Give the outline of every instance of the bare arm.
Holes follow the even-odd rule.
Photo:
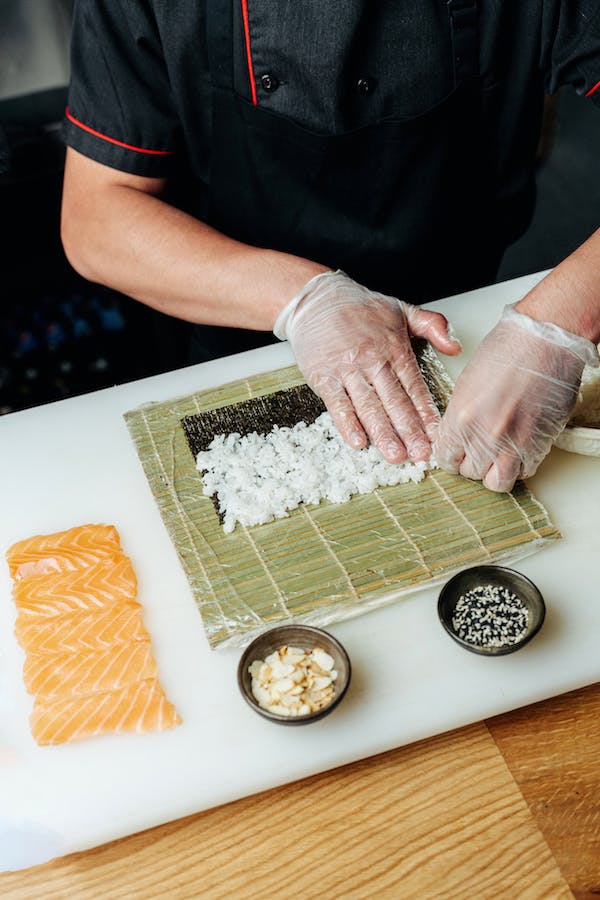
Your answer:
[[[346,440],[356,447],[364,446],[367,434],[389,461],[426,458],[438,417],[416,363],[409,340],[411,332],[430,339],[442,352],[455,353],[460,348],[447,334],[443,315],[417,309],[371,292],[343,274],[329,272],[328,267],[289,254],[251,247],[229,238],[161,200],[165,181],[126,174],[95,162],[69,148],[66,161],[62,218],[62,239],[69,261],[85,278],[108,285],[170,315],[195,323],[272,330],[281,311],[295,298],[293,335],[286,329],[276,332],[289,339],[302,373],[322,397]],[[289,327],[293,315],[289,312],[286,321]],[[324,279],[311,280],[325,272]]]
[[[516,305],[517,310],[539,321],[551,322],[570,332],[596,343],[600,342],[600,228],[590,238],[560,264]]]
[[[167,314],[192,322],[270,331],[281,308],[316,274],[326,271],[327,267],[289,254],[254,248],[231,239],[160,199],[165,186],[164,180],[127,174],[100,164],[69,148],[67,152],[63,196],[61,234],[66,254],[73,267],[87,279],[107,285]]]

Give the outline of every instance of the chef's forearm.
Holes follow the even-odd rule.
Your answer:
[[[541,281],[516,305],[516,309],[537,320],[551,322],[570,332],[586,338],[595,343],[600,342],[600,228],[590,238],[555,268]]]
[[[87,279],[107,285],[167,314],[192,322],[270,331],[280,310],[302,287],[307,281],[327,267],[287,254],[253,248],[229,238],[164,202],[151,192],[130,186],[137,181],[125,175],[98,182],[80,177],[79,167],[85,174],[97,164],[71,155],[71,171],[67,168],[63,198],[62,235],[65,251],[73,267]],[[146,186],[151,180],[138,180]]]

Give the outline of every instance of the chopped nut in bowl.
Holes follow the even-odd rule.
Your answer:
[[[254,710],[266,718],[284,724],[297,725],[315,721],[330,713],[341,701],[349,685],[351,673],[350,661],[345,650],[334,637],[320,629],[303,625],[282,625],[262,633],[245,649],[238,667],[238,683],[243,697]]]

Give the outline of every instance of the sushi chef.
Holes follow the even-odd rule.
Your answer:
[[[410,335],[426,338],[444,354],[461,351],[442,315],[419,308],[425,301],[492,282],[504,250],[528,226],[534,201],[533,171],[545,93],[569,84],[592,103],[600,103],[600,0],[424,0],[402,3],[387,0],[280,0],[78,0],[72,42],[72,77],[65,123],[67,149],[61,233],[68,258],[80,273],[186,322],[272,334],[289,341],[306,380],[322,397],[345,439],[356,448],[373,441],[390,462],[427,458],[433,446],[439,464],[503,492],[534,472],[572,412],[584,364],[597,364],[600,333],[600,229],[502,316],[465,369],[440,423],[411,351]]]

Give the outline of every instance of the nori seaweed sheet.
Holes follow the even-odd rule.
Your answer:
[[[207,450],[215,435],[237,433],[243,436],[255,432],[261,434],[268,434],[276,424],[281,427],[293,427],[301,421],[311,424],[326,410],[324,404],[308,385],[304,384],[263,396],[242,401],[238,403],[184,417],[181,421],[190,449],[195,459],[198,452]]]
[[[281,427],[293,427],[301,421],[311,424],[325,411],[325,406],[317,394],[305,383],[294,387],[182,418],[181,422],[190,449],[195,459],[198,452],[207,450],[215,435],[237,433],[243,436],[251,433],[268,434],[275,424]],[[412,345],[423,376],[439,409],[443,411],[444,402],[441,393],[425,357],[426,341],[413,338]]]
[[[303,384],[270,394],[214,409],[182,418],[181,423],[190,449],[195,460],[198,452],[207,450],[215,435],[237,433],[243,436],[251,433],[268,434],[276,423],[279,427],[293,427],[301,421],[311,424],[326,410],[324,404],[308,385]],[[224,520],[224,512],[220,511],[218,498],[215,492],[211,497],[215,512],[222,525]]]

